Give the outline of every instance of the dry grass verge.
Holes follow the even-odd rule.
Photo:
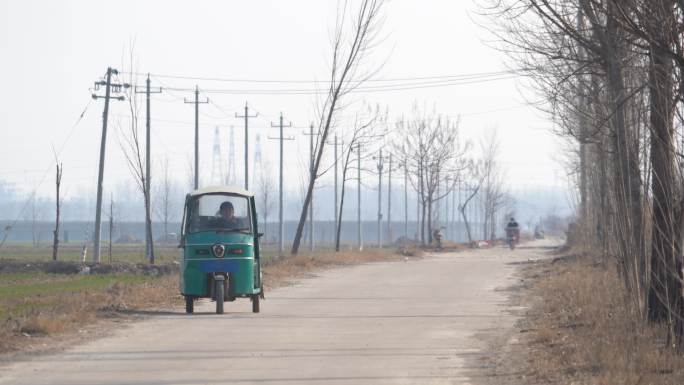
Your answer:
[[[0,274],[0,353],[30,350],[51,344],[54,340],[68,334],[82,332],[84,327],[97,321],[115,316],[123,316],[125,311],[156,307],[172,306],[181,301],[177,293],[178,280],[176,274],[159,277],[141,276],[126,274],[100,275],[52,274],[37,273],[29,275],[23,274]]]
[[[625,293],[612,266],[604,266],[585,257],[565,257],[545,261],[526,268],[522,274],[529,287],[522,304],[530,307],[520,325],[519,336],[511,338],[519,342],[509,347],[508,367],[497,368],[499,372],[515,373],[516,380],[507,382],[518,383],[600,384],[684,384],[684,357],[678,355],[664,345],[665,331],[661,328],[642,324],[624,300]]]
[[[44,351],[66,340],[70,343],[96,335],[97,322],[112,320],[123,321],[140,317],[144,310],[157,309],[172,309],[181,311],[184,302],[178,291],[178,277],[176,273],[158,276],[142,274],[138,271],[131,273],[121,273],[122,268],[111,274],[94,274],[88,275],[47,273],[36,271],[18,271],[0,273],[0,359],[12,357],[7,353]],[[263,273],[267,291],[287,284],[321,269],[369,262],[399,260],[406,257],[390,249],[370,249],[360,253],[348,251],[338,253],[324,251],[311,255],[302,255],[271,260],[264,267]],[[419,251],[413,251],[414,255],[419,255]]]

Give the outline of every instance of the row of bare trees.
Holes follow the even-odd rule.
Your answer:
[[[485,15],[493,16],[493,29],[522,73],[529,76],[539,94],[548,101],[548,112],[555,118],[559,134],[568,139],[573,150],[570,158],[579,194],[578,216],[583,242],[589,243],[606,258],[613,257],[628,294],[629,304],[642,319],[667,325],[671,344],[681,349],[684,336],[684,304],[682,294],[682,242],[684,238],[684,165],[682,161],[682,102],[684,95],[684,39],[684,2],[673,0],[498,0],[482,3]]]
[[[415,106],[412,119],[401,119],[392,131],[386,113],[371,109],[361,117],[357,116],[350,129],[340,133],[344,141],[343,149],[336,159],[342,163],[341,197],[337,212],[341,214],[345,201],[346,182],[361,177],[349,174],[350,165],[357,160],[359,170],[361,161],[373,153],[378,143],[389,146],[402,162],[410,177],[411,186],[418,194],[421,208],[420,237],[422,244],[432,243],[434,205],[452,192],[457,184],[471,181],[475,195],[481,187],[486,185],[486,215],[490,228],[495,227],[495,218],[505,194],[498,164],[494,161],[498,148],[492,147],[480,162],[475,162],[467,156],[469,146],[459,140],[458,130],[459,120],[451,120],[434,112],[421,111]],[[308,212],[317,180],[331,169],[322,165],[326,147],[332,133],[342,131],[338,125],[340,112],[351,103],[348,99],[352,92],[379,71],[380,67],[368,67],[369,56],[378,43],[380,29],[384,20],[382,14],[385,3],[381,0],[360,0],[355,9],[347,2],[343,2],[338,10],[336,26],[332,38],[331,66],[327,82],[327,90],[320,104],[312,171],[305,190],[305,196],[291,252],[297,255],[303,234]],[[338,215],[336,230],[336,249],[339,250],[342,215]],[[378,138],[385,137],[391,130],[393,138],[382,143]],[[464,204],[460,211],[467,224],[466,209]],[[490,231],[490,236],[494,237],[494,231]]]

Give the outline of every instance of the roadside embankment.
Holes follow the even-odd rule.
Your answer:
[[[556,383],[563,384],[684,384],[684,358],[666,345],[666,331],[660,326],[648,325],[640,321],[631,306],[626,305],[626,295],[613,263],[586,256],[580,256],[569,253],[547,260],[529,261],[520,271],[520,285],[511,291],[511,300],[522,308],[516,329],[505,338],[493,365],[491,377],[496,384]]]

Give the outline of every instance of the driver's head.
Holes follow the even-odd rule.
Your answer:
[[[515,220],[512,216],[510,219],[511,222],[514,222]]]
[[[226,201],[220,204],[220,213],[221,217],[226,218],[232,218],[234,215],[234,209],[232,203],[228,201]]]

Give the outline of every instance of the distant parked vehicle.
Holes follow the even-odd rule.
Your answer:
[[[237,298],[250,298],[252,305],[252,311],[257,314],[260,310],[260,299],[264,299],[259,246],[259,239],[263,234],[258,232],[255,200],[252,193],[238,187],[219,186],[195,190],[186,196],[179,247],[183,249],[183,258],[181,266],[180,281],[181,294],[185,297],[187,313],[194,313],[194,301],[199,298],[212,298],[216,303],[216,314],[223,314],[225,301],[233,301]]]

